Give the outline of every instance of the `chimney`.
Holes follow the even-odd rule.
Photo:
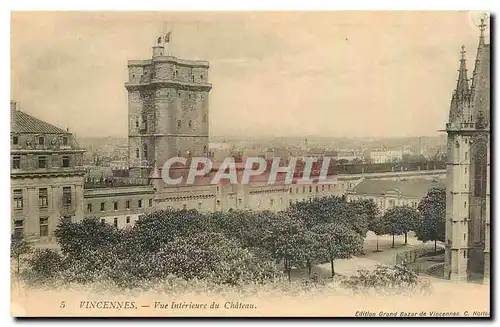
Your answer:
[[[11,100],[10,103],[10,108],[11,112],[13,112],[17,110],[17,105],[16,101]]]

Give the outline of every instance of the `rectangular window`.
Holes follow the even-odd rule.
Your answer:
[[[87,212],[92,212],[92,205],[93,204],[89,203],[87,205]]]
[[[118,210],[118,202],[114,202],[114,210]]]
[[[142,208],[142,199],[139,199],[138,202],[138,208]]]
[[[19,140],[18,136],[13,136],[13,143],[14,145],[18,145],[19,144]]]
[[[63,187],[63,205],[67,206],[71,205],[72,202],[71,187]]]
[[[101,202],[100,206],[100,210],[103,211],[105,211],[105,202]]]
[[[38,138],[38,141],[39,145],[44,145],[45,141],[44,143],[44,136],[43,138],[42,136]]]
[[[62,167],[70,167],[70,160],[69,156],[63,156],[62,159]]]
[[[46,158],[45,156],[42,156],[38,157],[38,168],[46,168]]]
[[[153,205],[153,199],[149,199],[149,207],[152,207]]]
[[[16,189],[12,192],[14,192],[14,208],[18,210],[23,208],[23,194],[22,189]]]
[[[114,218],[114,227],[116,227],[117,229],[118,225],[118,218]]]
[[[126,202],[126,209],[130,209],[130,202],[128,199]]]
[[[104,224],[105,223],[105,219],[103,219],[105,218],[101,219],[101,223]]]
[[[40,188],[39,191],[39,207],[42,208],[47,208],[48,206],[48,192],[47,188]]]
[[[14,236],[17,237],[21,237],[23,234],[23,221],[21,220],[16,220],[14,223]]]
[[[20,169],[20,156],[14,156],[13,159],[12,168],[15,169]]]
[[[202,203],[198,203],[198,208],[199,210],[202,209]]]
[[[41,217],[39,220],[40,233],[40,237],[48,236],[48,217]]]
[[[129,224],[130,222],[130,216],[127,216],[126,219],[126,223]]]

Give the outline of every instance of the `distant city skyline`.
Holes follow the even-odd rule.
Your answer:
[[[151,58],[151,49],[164,26],[173,33],[169,51],[178,58],[206,60],[210,62],[209,79],[213,86],[210,98],[210,135],[218,137],[343,137],[399,137],[438,136],[448,119],[449,104],[457,73],[460,47],[463,43],[467,49],[468,69],[471,77],[476,52],[478,31],[469,12],[360,12],[204,13],[62,13],[12,13],[12,48],[11,97],[19,102],[20,109],[63,128],[67,127],[78,136],[93,137],[109,136],[122,137],[127,136],[127,93],[123,85],[127,79],[127,60]]]

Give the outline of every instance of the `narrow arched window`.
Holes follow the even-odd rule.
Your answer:
[[[190,120],[188,124],[188,125],[191,129],[192,125],[192,121]]]
[[[148,148],[146,144],[144,144],[143,149],[144,158],[146,158],[147,160],[148,154]]]
[[[203,123],[206,123],[207,121],[207,114],[204,114],[203,117]]]
[[[136,158],[139,158],[140,154],[140,152],[139,148],[136,148]]]
[[[181,122],[179,119],[177,122],[177,127],[180,128],[181,128]]]

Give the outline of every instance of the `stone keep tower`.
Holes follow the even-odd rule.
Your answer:
[[[490,67],[490,46],[484,42],[484,31],[485,25],[483,19],[481,25],[481,32],[471,86],[467,77],[467,72],[464,46],[462,48],[458,81],[452,97],[449,115],[449,121],[446,125],[446,131],[448,135],[446,206],[446,233],[445,278],[456,280],[466,280],[489,279],[489,253],[490,249],[489,238],[490,205],[489,198],[489,160],[490,139],[489,135],[490,121],[490,79],[489,75]]]
[[[133,60],[128,62],[129,74],[129,79],[125,86],[128,92],[129,144],[129,169],[131,177],[142,178],[148,178],[153,166],[162,167],[165,161],[172,157],[180,156],[188,158],[192,156],[205,156],[208,150],[209,120],[209,93],[212,87],[208,80],[209,63],[205,61],[196,61],[184,60],[165,55],[165,47],[163,43],[153,46],[152,58],[145,60]]]

